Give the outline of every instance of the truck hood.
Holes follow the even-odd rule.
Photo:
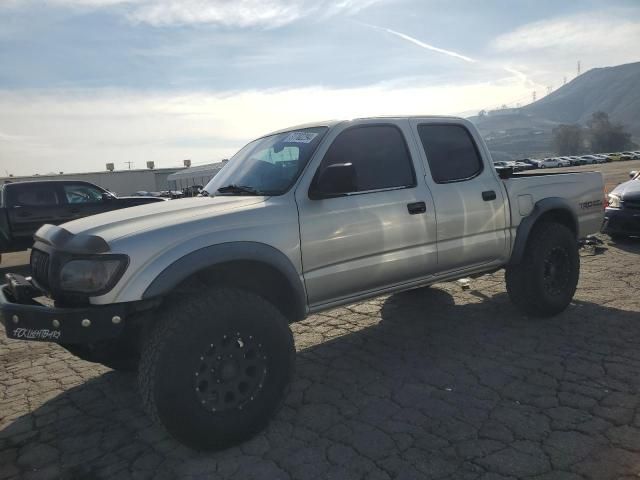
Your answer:
[[[73,234],[79,233],[98,236],[108,242],[143,231],[149,231],[171,225],[179,229],[179,225],[195,221],[203,217],[211,218],[263,202],[267,198],[260,196],[243,197],[233,196],[218,196],[214,197],[200,197],[158,202],[112,211],[76,220],[61,226]]]
[[[635,201],[640,200],[640,180],[636,179],[632,179],[619,185],[610,192],[617,195],[624,200],[628,201],[632,200]]]

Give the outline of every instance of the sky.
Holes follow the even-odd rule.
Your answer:
[[[179,166],[185,158],[199,165],[229,157],[250,139],[290,125],[328,119],[380,115],[427,114],[471,115],[482,109],[530,103],[534,90],[539,98],[575,77],[579,60],[583,70],[640,61],[640,0],[627,0],[277,0],[0,0],[0,176],[105,170],[105,163],[115,163],[116,169],[143,168],[149,160],[159,167]]]

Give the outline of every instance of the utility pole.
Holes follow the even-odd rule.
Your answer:
[[[563,81],[563,85],[566,85],[567,81],[567,77],[565,76],[564,75]]]
[[[549,95],[552,91],[552,86],[548,86],[546,87],[547,91],[547,95]]]
[[[131,168],[134,162],[130,161],[125,161],[124,163],[128,165],[128,169],[131,170]]]
[[[537,94],[535,90],[534,90],[532,94],[532,101],[535,102],[537,98]]]
[[[578,77],[581,73],[581,61],[578,61],[577,64],[577,75]]]

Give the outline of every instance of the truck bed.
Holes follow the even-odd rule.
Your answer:
[[[517,174],[502,180],[510,202],[512,237],[523,218],[529,215],[538,201],[551,198],[560,199],[567,203],[577,218],[579,238],[596,233],[600,230],[604,206],[604,196],[603,177],[600,172],[539,172],[534,173]]]

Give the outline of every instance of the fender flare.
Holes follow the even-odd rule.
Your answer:
[[[256,261],[267,265],[275,269],[285,277],[292,291],[292,300],[295,304],[295,310],[300,313],[300,318],[304,317],[307,311],[306,292],[300,276],[291,262],[284,254],[275,248],[265,244],[257,242],[241,241],[243,242],[231,242],[213,245],[196,250],[178,259],[164,269],[149,285],[144,292],[142,298],[146,299],[164,295],[170,292],[185,279],[201,270],[234,261]]]
[[[536,203],[532,211],[527,217],[523,218],[520,224],[517,228],[515,241],[509,264],[518,264],[522,260],[527,242],[534,226],[540,218],[546,213],[550,211],[561,211],[569,214],[573,222],[573,230],[578,233],[578,219],[576,214],[570,203],[566,199],[558,197],[551,197],[540,200]]]

